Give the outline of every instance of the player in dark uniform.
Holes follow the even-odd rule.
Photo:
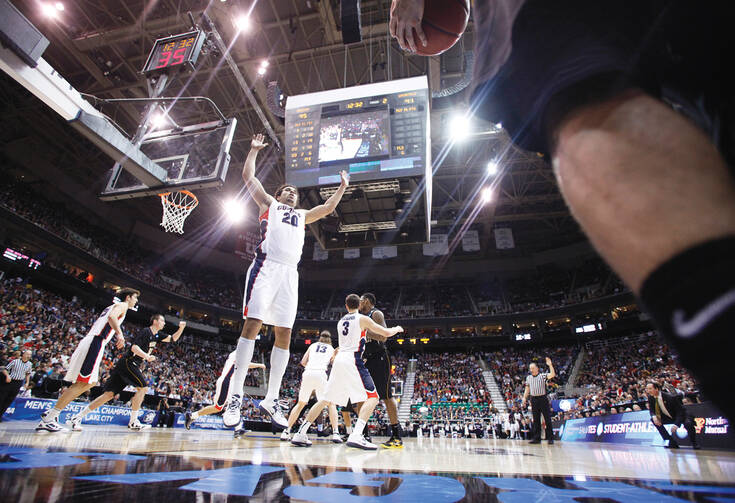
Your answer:
[[[151,317],[150,326],[140,330],[132,342],[132,347],[117,362],[109,378],[104,386],[104,393],[97,398],[81,411],[69,420],[72,430],[77,431],[81,430],[81,423],[85,415],[111,400],[116,395],[123,391],[126,386],[131,385],[136,388],[136,393],[131,400],[131,413],[128,428],[135,430],[141,430],[151,427],[147,424],[143,424],[138,421],[139,409],[147,391],[146,379],[140,368],[142,361],[153,362],[157,358],[151,354],[157,343],[176,341],[180,338],[186,325],[185,321],[180,321],[178,330],[172,335],[161,332],[165,325],[165,320],[163,314],[156,314]]]
[[[393,398],[390,386],[391,364],[390,356],[384,342],[386,338],[368,331],[366,344],[363,356],[365,360],[365,365],[373,380],[380,399],[384,402],[389,417],[391,438],[380,446],[384,448],[403,448],[403,443],[401,439],[402,432],[398,417],[397,405]],[[372,293],[365,293],[361,296],[359,312],[382,326],[386,326],[383,313],[375,307],[376,299]]]

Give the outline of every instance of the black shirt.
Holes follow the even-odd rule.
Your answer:
[[[384,354],[387,350],[384,342],[375,340],[368,337],[366,342],[365,349],[363,354],[365,357],[372,356],[380,354]],[[372,319],[372,315],[378,310],[376,308],[372,308],[366,316]]]
[[[145,328],[140,330],[135,337],[132,342],[131,348],[128,351],[125,356],[126,359],[134,361],[136,363],[140,363],[144,360],[132,352],[132,346],[136,345],[144,352],[149,353],[152,348],[158,343],[170,336],[160,331],[154,335],[149,327]]]

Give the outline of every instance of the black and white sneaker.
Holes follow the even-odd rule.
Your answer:
[[[35,429],[37,431],[41,431],[43,430],[51,432],[57,432],[63,430],[62,426],[58,423],[57,419],[45,419],[42,415],[42,417]]]
[[[249,430],[246,429],[244,425],[244,421],[242,421],[240,425],[235,429],[234,434],[234,439],[238,439],[244,436]]]
[[[237,427],[241,420],[241,414],[242,400],[240,395],[233,395],[230,399],[227,407],[223,415],[223,420],[224,426],[228,428],[232,428]]]
[[[188,410],[185,414],[185,429],[190,430],[192,423],[193,425],[194,420],[192,417],[192,413]]]
[[[377,450],[378,446],[366,440],[363,435],[357,435],[353,432],[346,443],[347,446],[361,449],[366,450]]]
[[[283,414],[278,400],[273,400],[268,403],[264,400],[259,403],[259,409],[269,415],[271,419],[272,425],[280,430],[286,429],[288,426],[288,421]]]

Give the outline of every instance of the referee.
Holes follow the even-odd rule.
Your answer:
[[[522,402],[522,408],[525,408],[528,397],[531,396],[531,402],[533,419],[531,444],[539,444],[541,441],[541,432],[540,421],[542,413],[543,415],[546,427],[546,439],[550,445],[554,443],[551,416],[550,404],[547,395],[547,380],[555,378],[556,374],[550,358],[546,357],[545,361],[549,369],[549,373],[540,373],[537,363],[531,363],[529,367],[531,374],[527,376],[526,381],[525,390]]]
[[[30,361],[31,354],[31,350],[25,350],[20,359],[17,358],[13,360],[4,368],[0,367],[0,422],[3,415],[13,402],[21,388],[25,384],[26,390],[29,386],[29,382],[31,373],[32,365]]]

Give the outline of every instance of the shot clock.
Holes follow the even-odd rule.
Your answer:
[[[141,72],[147,76],[177,71],[183,68],[193,68],[201,51],[202,46],[205,40],[206,36],[202,31],[197,30],[187,33],[177,35],[156,40],[143,69]]]

